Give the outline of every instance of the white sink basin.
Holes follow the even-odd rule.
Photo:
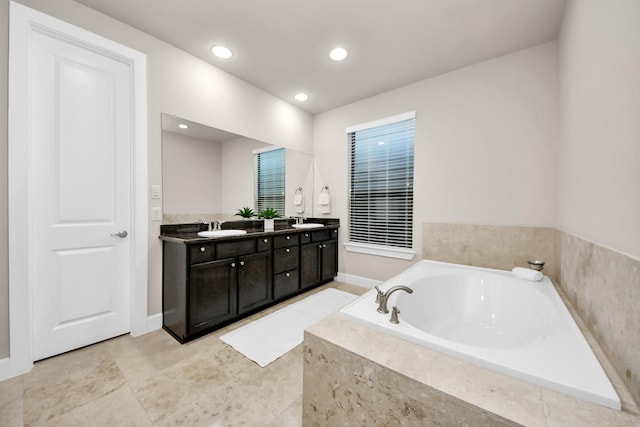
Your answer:
[[[202,231],[198,232],[198,237],[215,238],[226,237],[242,235],[247,234],[246,230],[234,229],[230,229],[226,230]]]
[[[291,225],[295,228],[300,229],[306,229],[319,228],[324,226],[323,224],[315,223],[305,223],[301,224],[295,224]]]

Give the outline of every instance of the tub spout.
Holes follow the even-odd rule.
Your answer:
[[[387,302],[390,295],[396,291],[401,290],[405,291],[411,294],[414,291],[410,288],[405,286],[396,286],[391,288],[385,293],[381,293],[379,289],[378,290],[379,301],[377,300],[379,304],[377,311],[380,313],[389,313],[387,306]]]

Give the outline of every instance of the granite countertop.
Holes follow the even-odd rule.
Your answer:
[[[229,221],[223,222],[222,229],[244,229],[248,234],[235,236],[226,236],[223,238],[215,238],[201,237],[197,235],[198,232],[208,230],[209,225],[200,223],[174,224],[161,225],[161,233],[159,237],[162,240],[187,244],[218,240],[237,240],[249,237],[255,237],[268,236],[291,233],[291,232],[314,231],[325,229],[334,229],[339,227],[339,220],[335,219],[312,219],[310,218],[305,221],[308,223],[322,223],[325,227],[306,229],[297,229],[293,227],[295,220],[285,219],[276,220],[274,231],[263,231],[263,221],[259,220]]]

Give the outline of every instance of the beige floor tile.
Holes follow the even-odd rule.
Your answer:
[[[24,376],[21,376],[0,382],[0,424],[4,427],[19,427],[23,426],[23,404],[24,382]]]
[[[112,358],[97,345],[66,354],[37,363],[30,374],[24,376],[24,424],[29,425],[44,422],[114,391],[125,384],[125,379]]]
[[[291,299],[191,342],[181,345],[162,329],[139,337],[127,335],[38,362],[30,373],[16,378],[0,382],[0,427],[39,426],[236,426],[240,425],[293,427],[302,425],[302,379],[303,369],[302,346],[297,347],[263,369],[219,339],[221,335],[329,287],[335,287],[359,295],[367,289],[334,282]]]
[[[61,415],[46,421],[43,425],[50,426],[79,427],[85,427],[89,425],[97,427],[101,426],[116,427],[152,427],[153,425],[128,385],[124,385],[111,393],[107,394],[92,401],[86,404],[75,408]]]
[[[163,330],[159,330],[137,337],[128,335],[120,337],[105,343],[106,348],[113,358],[129,384],[133,387],[139,385],[158,372],[179,362],[192,353],[188,348],[179,343]]]

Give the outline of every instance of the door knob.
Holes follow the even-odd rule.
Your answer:
[[[124,230],[117,233],[112,233],[111,236],[116,236],[120,238],[125,238],[128,234],[129,233],[125,230]]]

